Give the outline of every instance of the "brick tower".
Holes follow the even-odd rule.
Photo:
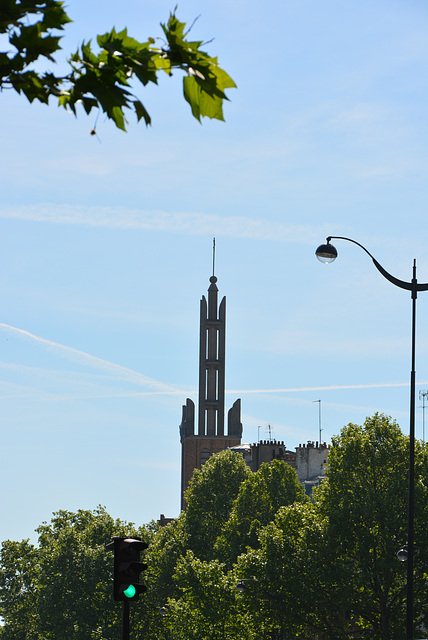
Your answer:
[[[210,285],[208,291],[208,301],[202,295],[200,309],[199,391],[198,416],[198,430],[195,434],[195,404],[189,397],[183,407],[180,435],[182,448],[181,488],[181,509],[185,508],[184,494],[194,470],[200,468],[212,454],[240,444],[242,435],[241,410],[241,400],[237,399],[228,413],[227,435],[225,431],[225,331],[226,301],[224,296],[218,308],[218,297],[217,278],[213,275],[210,279]]]

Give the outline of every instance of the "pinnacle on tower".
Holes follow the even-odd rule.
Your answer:
[[[227,434],[225,434],[225,337],[226,315],[226,298],[224,297],[218,306],[218,297],[217,276],[211,275],[207,299],[203,295],[200,304],[200,331],[199,376],[198,431],[195,435],[195,404],[189,397],[183,407],[182,420],[180,426],[180,435],[182,446],[182,496],[186,488],[195,468],[200,469],[203,463],[214,453],[240,444],[242,435],[242,426],[240,414],[241,402],[237,400],[229,411],[227,425]],[[183,497],[182,504],[184,509]]]

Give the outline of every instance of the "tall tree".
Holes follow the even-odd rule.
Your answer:
[[[166,625],[171,631],[171,637],[183,640],[190,638],[203,638],[207,640],[219,640],[230,636],[236,628],[234,615],[236,599],[234,589],[236,582],[233,576],[227,574],[224,570],[224,566],[216,560],[204,561],[197,558],[192,551],[188,551],[186,555],[178,562],[174,578],[179,590],[176,598],[169,600],[166,607],[167,613]]]
[[[407,540],[408,477],[409,443],[396,422],[380,413],[366,419],[363,427],[349,423],[334,440],[329,459],[328,479],[319,493],[319,510],[328,520],[327,536],[329,541],[328,557],[333,566],[342,566],[346,576],[343,588],[348,594],[348,613],[355,627],[366,631],[372,639],[389,640],[404,636],[404,608],[406,577],[405,567],[397,561],[396,552]],[[426,445],[418,442],[416,446],[415,478],[415,537],[418,547],[428,549],[428,470]],[[416,620],[419,627],[427,618],[426,559],[421,555],[415,563]]]
[[[201,637],[205,634],[206,626],[201,626],[204,616],[198,611],[198,607],[215,606],[212,593],[213,575],[222,576],[221,583],[227,583],[225,568],[216,559],[215,543],[229,517],[232,506],[242,482],[251,473],[241,456],[227,449],[212,456],[200,470],[195,471],[186,493],[187,508],[177,519],[158,531],[147,553],[148,570],[146,574],[148,589],[137,615],[140,634],[146,638],[158,639],[160,624],[165,628],[165,633],[171,625],[179,626],[183,637]],[[160,618],[160,609],[167,613],[166,617]],[[183,625],[187,630],[188,636],[183,635]],[[216,587],[221,594],[224,587]],[[192,636],[190,630],[194,630],[196,635]],[[204,592],[207,602],[201,597]],[[177,629],[171,636],[177,636]]]
[[[160,611],[164,609],[169,599],[177,597],[179,593],[179,589],[174,579],[177,566],[186,553],[187,549],[187,538],[184,528],[183,516],[181,516],[164,527],[159,528],[153,538],[145,557],[148,568],[144,575],[144,581],[148,588],[147,593],[140,599],[138,609],[134,611],[134,627],[138,627],[140,635],[146,639],[158,637],[160,626],[162,622]]]
[[[215,556],[215,543],[230,515],[234,501],[238,494],[241,485],[251,472],[240,454],[226,450],[213,455],[203,466],[201,470],[195,470],[185,495],[187,506],[184,516],[184,527],[187,538],[187,544],[197,557],[203,560],[212,560]]]
[[[244,590],[241,599],[241,606],[245,611],[250,625],[258,631],[256,637],[265,640],[274,637],[279,638],[282,630],[285,638],[295,637],[313,639],[318,632],[327,630],[326,624],[319,624],[317,605],[321,592],[328,586],[323,579],[325,570],[332,581],[331,567],[327,566],[324,554],[324,543],[325,523],[312,503],[304,501],[281,507],[273,521],[259,531],[259,543],[256,548],[249,549],[238,558],[235,571],[242,579]],[[326,637],[338,639],[342,636],[330,632]],[[331,607],[331,599],[327,605]],[[327,592],[331,595],[331,589]]]
[[[237,497],[233,505],[229,519],[221,535],[217,541],[216,546],[221,558],[230,563],[235,562],[238,555],[245,552],[247,546],[255,548],[259,545],[258,536],[259,530],[273,520],[280,507],[306,500],[302,486],[298,480],[296,471],[283,461],[275,460],[270,463],[264,463],[257,472],[249,474],[241,484]]]
[[[0,628],[0,637],[5,640],[40,640],[40,621],[37,605],[36,607],[39,570],[39,560],[37,549],[27,540],[16,542],[8,540],[3,543],[0,555],[1,568],[0,573],[0,612],[3,619],[3,624]]]
[[[290,637],[310,638],[319,633],[324,637],[347,640],[360,636],[378,640],[398,640],[404,638],[405,626],[406,568],[404,564],[397,561],[396,552],[406,542],[408,487],[408,437],[404,436],[396,422],[383,415],[376,414],[366,420],[363,426],[351,424],[343,428],[330,450],[327,479],[315,494],[312,504],[297,503],[280,509],[274,521],[259,532],[259,547],[250,549],[238,558],[239,573],[249,581],[243,604],[263,639],[283,624]],[[417,544],[414,581],[416,627],[422,635],[427,623],[428,509],[428,454],[426,444],[418,442],[416,447],[415,536]]]
[[[5,34],[9,44],[8,50],[0,52],[0,89],[11,88],[25,95],[31,103],[35,100],[48,104],[50,98],[56,98],[59,104],[75,113],[77,104],[81,104],[88,115],[94,109],[103,111],[122,130],[126,129],[126,110],[134,111],[138,121],[143,119],[148,126],[152,121],[146,108],[134,92],[133,83],[138,80],[144,87],[149,83],[157,83],[159,71],[171,76],[174,70],[184,71],[183,90],[185,99],[190,104],[193,116],[199,120],[204,116],[223,120],[223,101],[227,99],[225,90],[236,86],[232,79],[219,65],[216,57],[211,57],[201,49],[203,41],[192,41],[187,39],[190,30],[185,30],[186,25],[178,20],[174,11],[170,16],[167,24],[161,24],[164,44],[159,45],[159,38],[150,38],[145,43],[128,36],[127,29],[117,32],[114,28],[106,34],[97,36],[98,51],[94,51],[90,40],[84,43],[68,60],[69,72],[59,76],[50,71],[39,72],[37,63],[43,58],[55,63],[54,54],[60,50],[61,33],[71,20],[66,12],[62,0],[1,0],[0,25],[0,34]]]
[[[137,529],[132,525],[111,518],[102,507],[91,511],[80,510],[76,512],[60,511],[54,514],[50,523],[43,523],[37,530],[39,537],[37,546],[25,541],[21,543],[4,542],[1,551],[0,584],[0,613],[4,622],[1,633],[2,640],[94,640],[98,638],[113,640],[117,637],[119,628],[119,609],[112,596],[113,557],[104,548],[114,535],[139,535],[148,539],[152,537],[147,529]]]

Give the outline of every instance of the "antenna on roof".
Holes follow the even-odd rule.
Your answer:
[[[213,239],[213,276],[215,276],[215,236]]]
[[[323,430],[321,426],[321,400],[315,400],[317,401],[313,401],[313,403],[319,403],[319,445],[321,448],[321,435]]]

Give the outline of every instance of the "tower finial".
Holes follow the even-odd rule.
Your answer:
[[[215,275],[215,236],[213,239],[213,278]]]

